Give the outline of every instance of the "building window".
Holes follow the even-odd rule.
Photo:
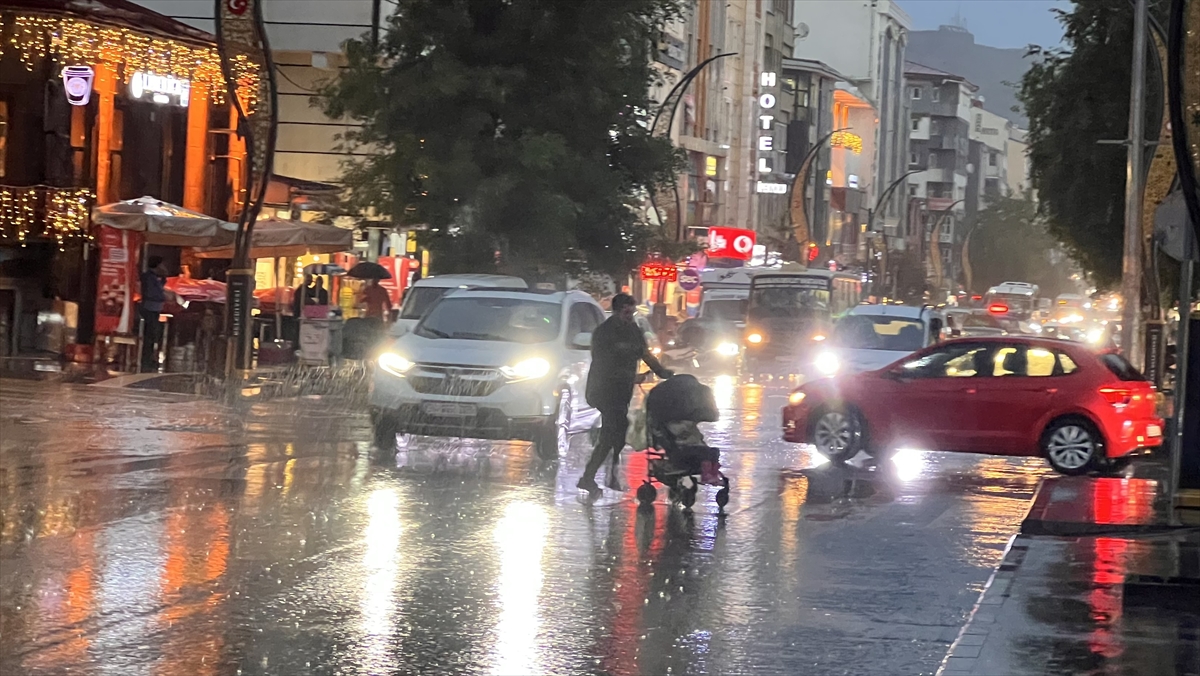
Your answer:
[[[935,102],[940,102],[940,89],[935,87],[931,92],[931,101],[937,103]]]
[[[913,117],[911,123],[911,131],[919,131],[920,123],[920,118],[916,117]]]
[[[998,157],[998,153],[994,152],[989,152],[989,166],[993,167],[997,166]]]
[[[937,154],[934,152],[930,152],[929,155],[928,168],[937,168],[938,164],[937,159]]]
[[[910,152],[910,156],[909,165],[914,166],[918,165],[918,154],[915,152]]]
[[[917,196],[918,186],[914,184],[909,184],[908,188],[908,192],[909,196]]]
[[[931,119],[930,124],[930,135],[939,135],[941,132],[941,121],[937,119]]]
[[[922,98],[921,93],[921,87],[912,87],[911,95],[913,100],[919,100]]]

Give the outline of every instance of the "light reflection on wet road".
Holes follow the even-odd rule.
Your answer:
[[[816,464],[810,451],[780,441],[779,411],[788,392],[783,385],[714,382],[723,418],[707,431],[734,482],[727,520],[717,520],[711,492],[690,518],[660,502],[652,513],[639,515],[631,498],[607,496],[591,509],[579,504],[573,487],[588,449],[579,437],[557,471],[539,466],[527,445],[416,439],[389,464],[372,463],[366,416],[320,398],[278,401],[239,411],[188,397],[5,380],[0,385],[0,658],[4,673],[207,675],[241,674],[526,673],[790,673],[822,674],[933,673],[1020,520],[1044,464],[1039,461],[913,453],[876,470]],[[646,467],[643,455],[625,457],[626,484],[636,486]]]

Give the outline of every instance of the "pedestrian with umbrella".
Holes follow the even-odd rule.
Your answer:
[[[386,323],[392,308],[389,292],[378,283],[382,279],[391,279],[392,275],[385,267],[373,262],[362,262],[352,267],[346,276],[365,280],[366,283],[358,298],[359,303],[365,306],[364,316],[369,319],[376,320],[380,323]]]

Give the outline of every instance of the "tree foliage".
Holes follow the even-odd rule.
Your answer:
[[[1048,49],[1030,47],[1035,60],[1022,81],[1019,95],[1029,119],[1029,146],[1032,186],[1036,189],[1048,230],[1092,276],[1098,287],[1110,287],[1119,281],[1121,269],[1126,150],[1123,145],[1100,144],[1096,142],[1121,140],[1127,137],[1132,43],[1132,3],[1127,0],[1074,0],[1070,11],[1057,11],[1064,28],[1064,48]],[[1147,130],[1157,130],[1160,105],[1156,104],[1157,79],[1148,77]]]
[[[1039,216],[1034,202],[1027,198],[998,197],[989,201],[987,209],[979,211],[969,233],[968,257],[971,269],[971,291],[981,293],[992,286],[1008,281],[1023,281],[1038,285],[1043,296],[1055,296],[1061,293],[1078,291],[1070,277],[1077,269],[1064,260],[1065,256]]]
[[[424,239],[438,267],[483,270],[492,268],[534,276],[576,268],[625,272],[656,246],[657,229],[647,224],[639,205],[646,186],[665,183],[680,167],[680,156],[667,140],[651,137],[644,121],[650,110],[649,88],[657,76],[650,63],[659,29],[679,11],[673,0],[399,0],[376,50],[366,38],[347,42],[348,67],[323,91],[325,113],[358,121],[362,126],[344,136],[346,144],[365,152],[346,166],[345,179],[352,204],[394,216],[397,222],[430,226]]]

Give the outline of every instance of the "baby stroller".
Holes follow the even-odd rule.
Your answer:
[[[658,496],[654,481],[665,485],[672,503],[678,503],[690,511],[701,483],[720,487],[715,497],[719,512],[722,516],[730,494],[729,479],[719,471],[719,450],[708,446],[696,424],[700,422],[715,422],[719,416],[712,391],[693,376],[684,374],[675,376],[655,386],[646,397],[647,426],[652,444],[647,450],[647,478],[637,491],[638,502],[644,507],[651,505]]]

